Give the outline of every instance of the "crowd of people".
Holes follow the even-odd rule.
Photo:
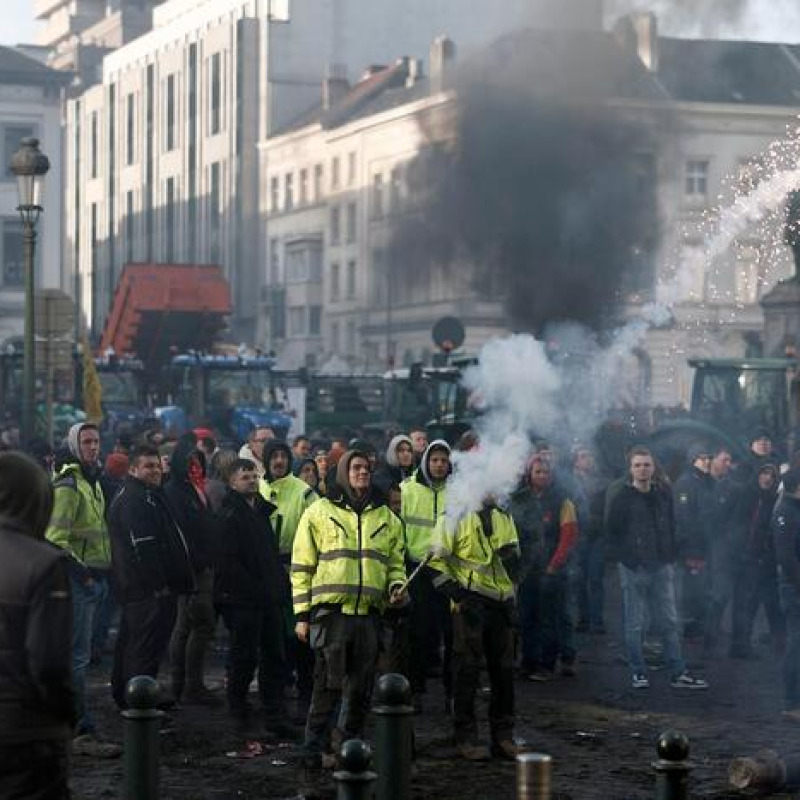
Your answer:
[[[603,474],[591,446],[579,444],[566,453],[538,440],[518,488],[502,506],[493,495],[478,498],[480,510],[453,522],[444,515],[453,466],[451,445],[417,430],[392,437],[382,454],[367,440],[279,441],[269,427],[255,428],[239,450],[219,448],[211,431],[197,430],[168,443],[158,429],[120,439],[102,462],[100,430],[91,423],[78,423],[46,471],[28,456],[0,451],[0,691],[0,796],[66,798],[68,752],[111,758],[121,750],[98,729],[86,688],[89,665],[101,662],[116,628],[110,681],[113,701],[124,710],[128,680],[137,675],[161,676],[163,711],[180,704],[225,705],[232,727],[245,738],[303,741],[301,764],[307,792],[324,781],[324,770],[343,741],[363,734],[377,672],[398,672],[408,677],[417,713],[436,713],[427,690],[431,676],[440,676],[458,755],[468,761],[516,757],[521,748],[514,737],[515,678],[537,682],[576,677],[581,669],[576,632],[603,637],[609,617],[605,589],[614,564],[622,594],[621,622],[631,689],[649,689],[653,658],[659,658],[673,690],[707,690],[707,680],[686,670],[684,639],[700,640],[709,655],[751,659],[756,615],[764,607],[775,652],[785,652],[784,685],[787,718],[800,720],[800,465],[778,463],[768,431],[755,431],[746,457],[737,461],[728,448],[691,447],[683,474],[671,482],[647,447],[632,447],[624,475]],[[479,738],[475,702],[484,668],[490,685],[488,748]],[[209,653],[226,640],[224,696],[209,683]],[[470,431],[454,447],[462,453],[482,446]],[[721,652],[728,613],[731,631],[728,653]]]

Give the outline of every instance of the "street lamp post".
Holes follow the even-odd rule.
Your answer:
[[[43,207],[44,178],[50,167],[49,159],[39,150],[39,139],[27,137],[21,140],[20,147],[11,159],[10,169],[17,176],[19,205],[18,210],[22,218],[25,270],[25,306],[22,429],[22,446],[28,447],[34,435],[35,401],[34,299],[35,295],[34,264],[36,233],[36,226]]]

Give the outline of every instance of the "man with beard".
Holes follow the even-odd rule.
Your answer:
[[[276,509],[259,495],[257,469],[251,460],[240,459],[233,462],[228,471],[228,491],[223,502],[215,592],[231,637],[227,685],[229,711],[240,732],[246,733],[252,730],[252,713],[247,700],[250,684],[256,671],[263,716],[263,726],[268,735],[283,738],[295,733],[285,722],[284,682],[286,666],[283,610],[289,600],[289,580],[280,562],[277,541],[269,519]]]
[[[569,677],[574,676],[576,655],[568,603],[568,562],[578,542],[578,527],[574,505],[553,482],[550,463],[539,456],[534,456],[529,463],[527,485],[514,494],[510,511],[519,531],[525,578],[519,591],[520,619],[523,653],[523,672],[529,680],[543,682],[551,679],[560,655],[562,673]]]
[[[72,611],[70,595],[70,572],[67,554],[44,541],[44,534],[53,504],[53,493],[45,472],[26,456],[18,453],[0,453],[0,628],[0,758],[0,797],[60,800],[68,799],[68,745],[75,719],[75,701],[72,685]]]
[[[107,757],[119,755],[119,747],[101,742],[97,739],[95,725],[86,703],[86,674],[91,661],[96,616],[109,590],[111,552],[105,514],[105,502],[100,479],[102,472],[99,461],[100,439],[98,426],[88,423],[78,423],[70,428],[67,439],[68,453],[66,460],[54,477],[54,505],[46,535],[48,540],[64,550],[69,557],[70,577],[73,612],[73,676],[76,693],[78,718],[73,752],[90,756]]]
[[[288,574],[292,559],[292,550],[298,525],[303,514],[318,497],[317,493],[302,480],[292,473],[292,452],[286,443],[271,439],[264,448],[264,474],[260,483],[260,494],[273,508],[271,522],[277,540],[281,561]],[[286,642],[289,669],[296,669],[299,715],[304,718],[311,695],[313,670],[313,655],[309,647],[292,635],[295,622],[289,598],[284,609]]]
[[[304,642],[310,642],[315,654],[314,686],[306,727],[304,764],[308,779],[313,785],[319,780],[323,754],[330,745],[336,752],[343,741],[363,735],[378,655],[381,614],[388,604],[398,605],[406,598],[397,591],[405,579],[402,524],[371,485],[371,469],[367,454],[350,450],[338,461],[335,485],[330,485],[328,497],[318,501],[303,514],[295,539],[292,561],[292,584],[297,637]]]
[[[409,574],[413,572],[429,555],[434,544],[433,534],[440,515],[444,513],[446,498],[446,482],[451,470],[449,445],[443,440],[434,440],[426,450],[416,473],[401,483],[401,516],[406,528],[406,548]],[[415,707],[421,710],[427,675],[431,666],[439,662],[439,646],[444,643],[443,677],[448,702],[452,695],[451,679],[452,625],[448,600],[434,589],[431,573],[425,571],[417,577],[411,591],[410,643],[411,647],[410,678]],[[414,458],[408,440],[409,459]]]
[[[109,509],[114,584],[121,607],[120,629],[115,650],[111,685],[114,699],[120,709],[126,707],[125,690],[129,680],[139,674],[157,678],[159,666],[166,653],[176,618],[178,598],[195,590],[190,553],[185,536],[176,521],[162,488],[162,469],[158,449],[143,445],[131,454],[130,473]]]

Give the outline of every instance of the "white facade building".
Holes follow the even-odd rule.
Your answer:
[[[24,283],[25,279],[21,222],[18,210],[18,193],[16,177],[10,172],[10,161],[22,138],[33,136],[40,140],[40,148],[49,157],[51,166],[45,182],[44,211],[38,225],[35,282],[37,288],[56,288],[71,291],[70,274],[61,257],[63,198],[61,107],[60,98],[66,77],[12,48],[0,47],[0,143],[3,147],[0,168],[0,346],[10,338],[22,335],[24,323]]]

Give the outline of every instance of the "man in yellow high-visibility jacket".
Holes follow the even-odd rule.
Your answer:
[[[434,540],[434,556],[428,567],[436,573],[433,584],[451,600],[454,638],[453,673],[455,741],[460,755],[467,760],[477,761],[489,759],[490,755],[513,759],[520,751],[514,742],[513,623],[515,584],[520,558],[517,530],[511,517],[487,500],[479,512],[469,514],[456,523],[443,515],[438,522]],[[491,688],[489,715],[492,752],[477,742],[477,725],[474,708],[481,667],[485,657]]]
[[[303,515],[295,538],[291,575],[297,636],[302,641],[310,641],[315,654],[314,688],[306,727],[306,768],[317,771],[321,766],[321,757],[329,743],[335,745],[363,734],[377,659],[381,614],[387,605],[401,603],[405,596],[398,591],[405,578],[402,525],[398,517],[388,508],[382,495],[372,490],[370,465],[366,454],[350,450],[338,463],[336,485],[329,490],[329,496],[316,502]]]

